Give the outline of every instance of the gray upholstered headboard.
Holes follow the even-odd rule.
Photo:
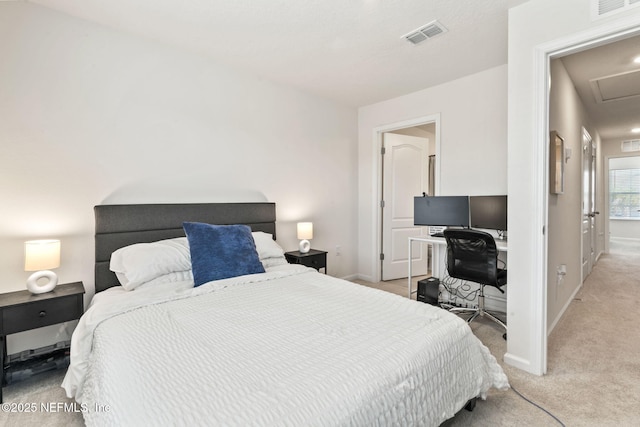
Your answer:
[[[185,236],[182,224],[186,221],[223,225],[236,224],[245,224],[250,226],[253,231],[262,231],[272,234],[275,240],[275,222],[276,218],[275,203],[257,202],[253,203],[214,203],[192,204],[143,204],[121,205],[99,205],[94,207],[95,217],[95,289],[96,293],[119,284],[115,274],[109,270],[110,255],[117,249],[136,243],[146,243],[164,239]]]

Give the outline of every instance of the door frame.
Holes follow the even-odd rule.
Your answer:
[[[383,133],[433,123],[435,124],[435,150],[436,154],[435,169],[435,195],[439,194],[440,188],[440,113],[423,116],[377,127],[373,129],[373,135],[372,142],[375,155],[373,157],[373,172],[374,194],[372,210],[374,221],[372,222],[373,226],[372,235],[375,236],[375,244],[370,255],[375,267],[374,272],[373,281],[377,282],[381,281],[381,270],[382,262],[379,255],[382,250],[382,218],[380,206],[380,202],[382,199],[382,161]]]
[[[532,297],[530,339],[533,344],[532,359],[527,363],[509,352],[509,347],[504,360],[509,364],[539,375],[547,373],[547,340],[548,336],[547,313],[547,302],[548,240],[546,228],[548,224],[548,182],[549,160],[548,150],[550,63],[551,59],[564,56],[584,50],[603,45],[635,35],[640,34],[640,28],[636,19],[625,19],[580,32],[574,33],[535,47],[534,58],[533,83],[534,103],[533,109],[535,164],[536,175],[534,188],[536,211],[534,220],[531,226],[538,230],[544,230],[544,234],[537,234],[533,242],[535,247],[533,263],[534,283],[541,283],[533,290]]]
[[[589,144],[588,150],[589,156],[589,195],[593,200],[593,206],[589,206],[590,213],[596,211],[597,202],[596,183],[598,178],[597,173],[597,146],[594,151],[595,141],[585,126],[581,126],[581,166],[582,170],[581,177],[581,196],[582,208],[580,213],[581,235],[581,250],[579,266],[580,266],[581,278],[580,284],[584,283],[587,277],[591,272],[595,264],[595,260],[597,245],[597,222],[595,217],[589,217],[588,223],[589,231],[589,236],[590,253],[584,254],[584,219],[585,203],[591,204],[592,200],[585,200],[585,176],[584,172],[585,162],[585,144]],[[587,276],[584,273],[584,269],[583,264],[586,256],[588,256],[587,262],[588,270]],[[588,136],[588,143],[586,139]]]

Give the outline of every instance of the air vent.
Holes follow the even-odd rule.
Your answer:
[[[598,0],[598,15],[602,15],[624,7],[626,2],[623,0]]]
[[[415,45],[448,31],[443,25],[436,20],[429,23],[401,37]]]
[[[640,0],[592,0],[592,15],[594,19],[610,15],[616,13],[621,12],[640,5]]]
[[[632,140],[622,141],[621,146],[621,151],[624,152],[629,152],[640,151],[640,140],[638,139],[634,139],[636,140]]]

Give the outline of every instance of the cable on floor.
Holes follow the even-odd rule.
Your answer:
[[[562,427],[566,427],[564,423],[561,420],[546,409],[532,401],[523,395],[511,385],[510,384],[510,388],[520,397],[524,400],[543,411],[559,423]]]

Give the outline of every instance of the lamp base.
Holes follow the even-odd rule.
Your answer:
[[[310,243],[309,241],[305,239],[306,240],[301,240],[299,244],[299,252],[302,253],[308,253],[310,250]]]
[[[27,280],[26,285],[28,290],[33,294],[39,294],[49,292],[53,290],[56,287],[58,280],[56,273],[48,270],[44,270],[33,273]],[[38,284],[38,279],[45,278],[49,279],[46,283],[42,284],[43,285]]]

